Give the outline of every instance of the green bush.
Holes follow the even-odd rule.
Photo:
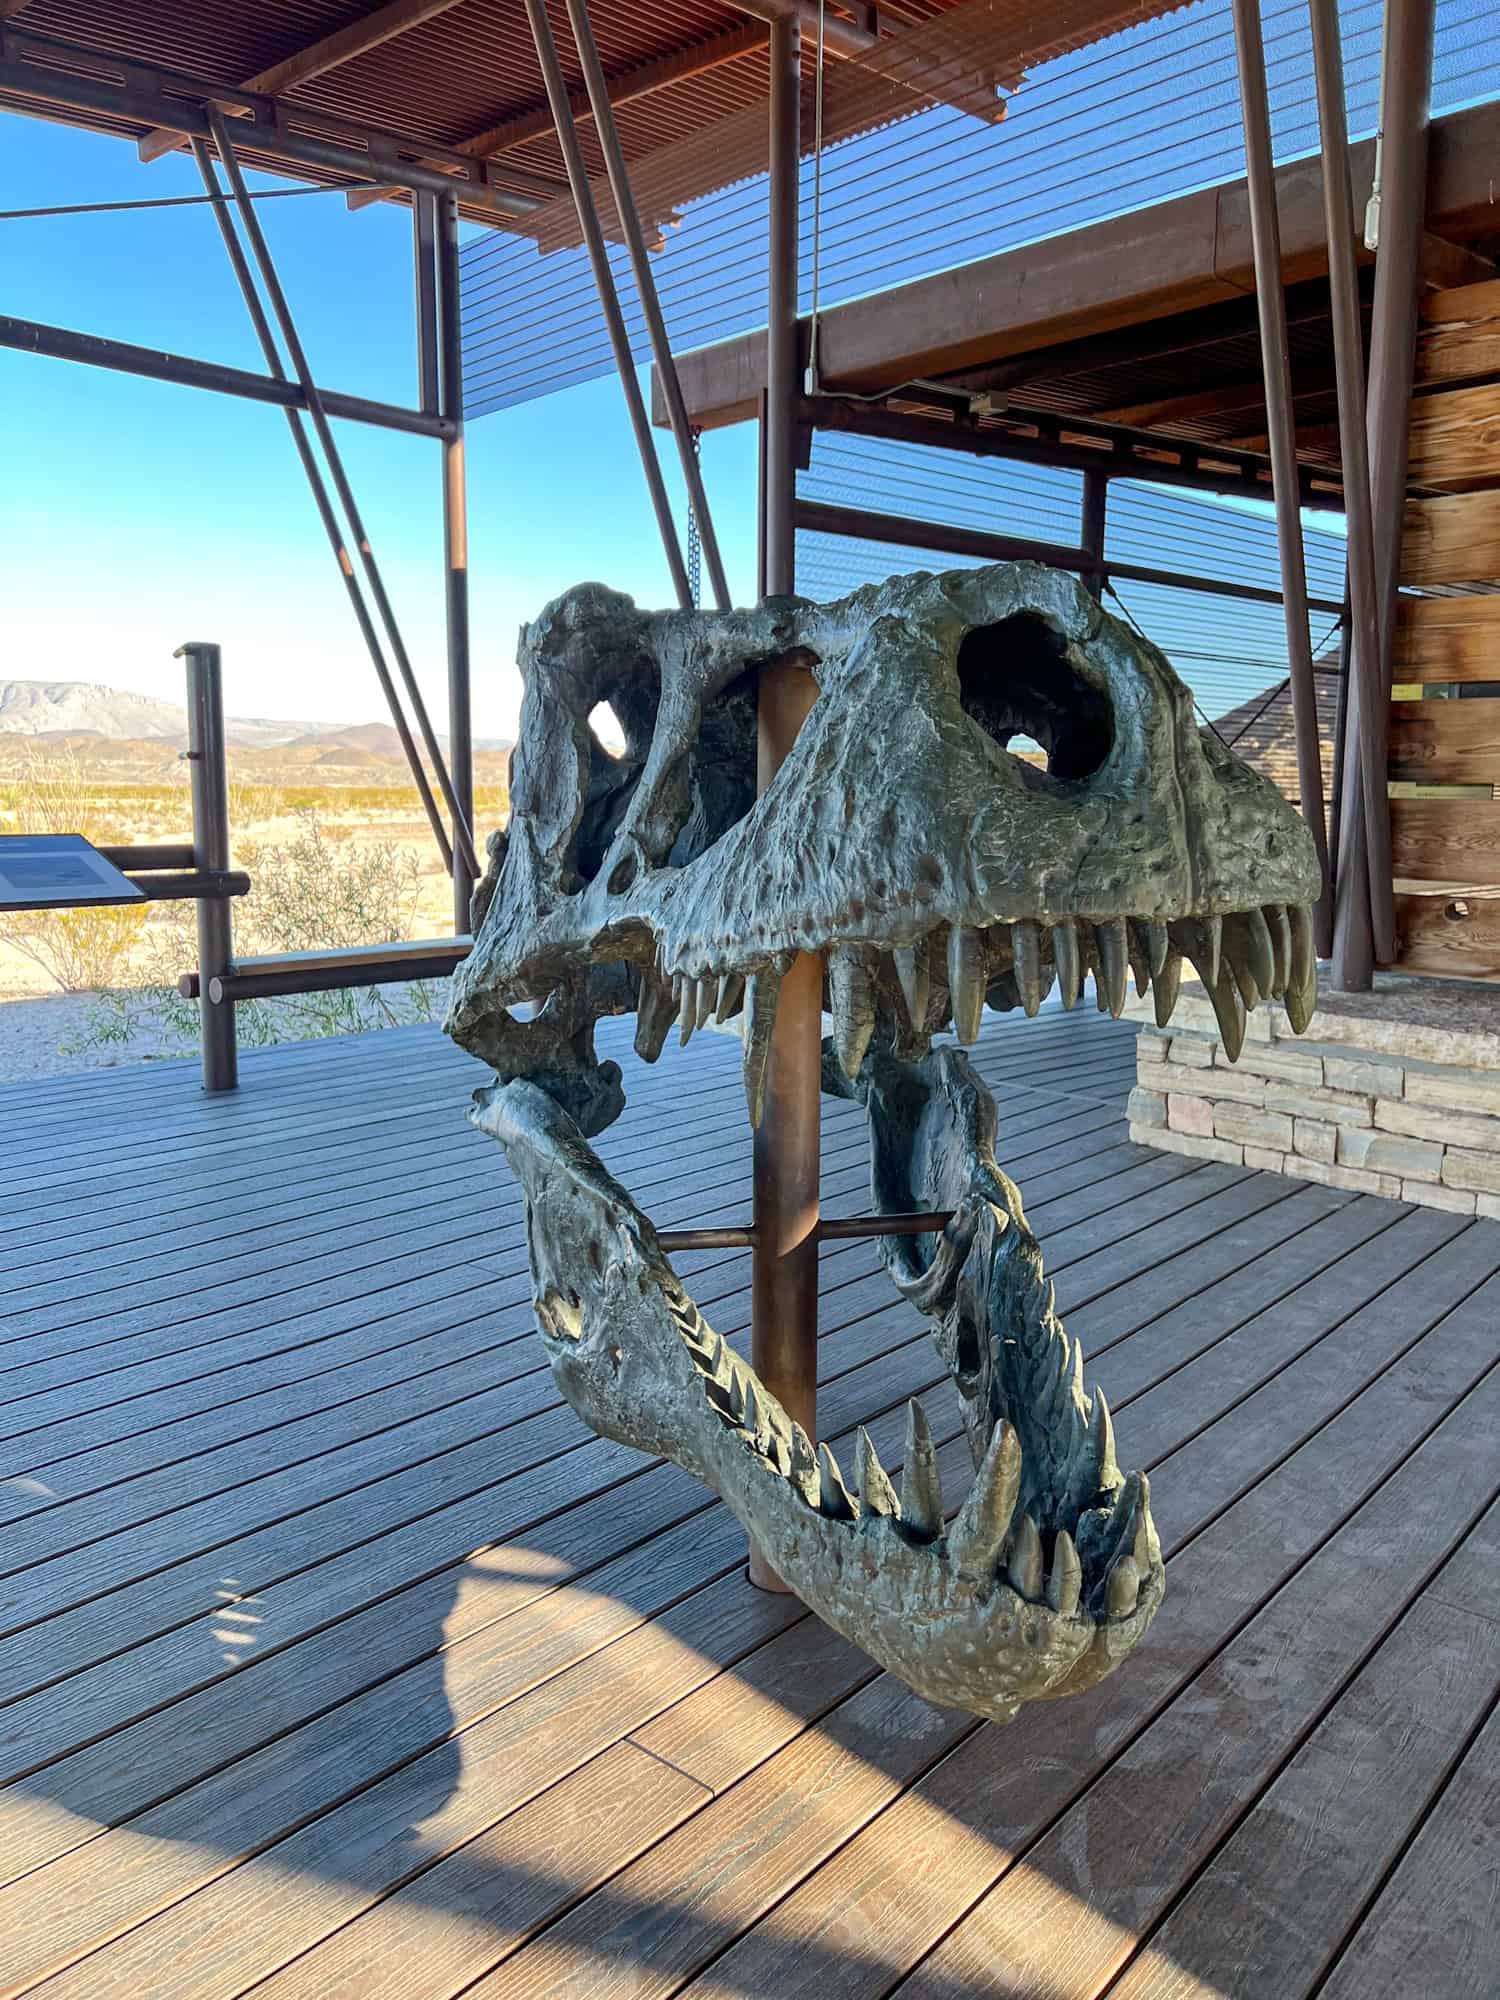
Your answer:
[[[359,847],[331,836],[312,807],[298,811],[299,831],[289,842],[242,842],[233,855],[234,865],[251,874],[252,892],[232,905],[236,956],[404,941],[411,935],[419,894],[419,863],[410,850],[376,846]],[[123,1043],[145,1028],[184,1048],[198,1039],[198,1007],[177,993],[176,978],[197,963],[195,906],[188,901],[153,905],[140,940],[131,984],[107,983],[89,1012],[77,1048]],[[397,987],[358,988],[240,1003],[235,1009],[239,1038],[247,1046],[355,1032],[435,1017],[441,1001],[439,982],[416,982]]]

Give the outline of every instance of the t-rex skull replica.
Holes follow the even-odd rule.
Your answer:
[[[1167,1023],[1186,957],[1204,982],[1232,1058],[1257,999],[1277,995],[1300,1032],[1316,999],[1310,916],[1320,879],[1310,834],[1276,789],[1194,724],[1191,697],[1161,654],[1112,617],[1069,575],[1028,564],[896,578],[829,605],[782,597],[746,611],[649,613],[595,583],[565,593],[522,633],[524,695],[508,836],[493,836],[471,955],[455,977],[446,1029],[497,1073],[470,1116],[503,1144],[525,1193],[536,1317],[559,1388],[594,1430],[671,1459],[714,1487],[802,1600],[927,1698],[995,1718],[1096,1683],[1135,1645],[1161,1602],[1165,1578],[1144,1475],[1119,1471],[1109,1413],[1057,1318],[1018,1190],[996,1162],[996,1105],[946,1031],[972,1043],[985,1005],[1035,1014],[1054,981],[1069,1007],[1092,972],[1100,1007],[1120,1015],[1129,970]],[[931,1431],[912,1403],[899,1493],[862,1432],[852,1483],[700,1317],[642,1212],[588,1146],[624,1106],[619,1065],[595,1058],[593,1027],[601,1015],[635,1012],[637,1052],[654,1063],[669,1031],[739,1020],[750,1122],[758,1123],[779,983],[798,951],[823,952],[831,1032],[824,1086],[861,1101],[871,1121],[873,1206],[879,1213],[951,1212],[941,1233],[881,1239],[894,1284],[927,1318],[957,1389],[977,1476],[956,1517],[946,1519]],[[756,797],[756,670],[791,658],[811,668],[818,696],[785,762]],[[588,723],[601,701],[619,718],[625,752],[609,755]],[[1045,765],[1007,747],[1019,735],[1043,746]]]

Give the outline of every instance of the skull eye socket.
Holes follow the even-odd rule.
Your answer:
[[[1109,695],[1079,672],[1064,636],[1044,616],[1028,611],[970,630],[961,642],[957,660],[961,703],[967,714],[1005,750],[1016,736],[1033,739],[1046,754],[1048,775],[1059,780],[1082,780],[1097,771],[1107,759],[1115,736]]]
[[[589,766],[583,815],[577,831],[575,867],[582,881],[589,882],[596,876],[634,793],[651,744],[659,700],[659,686],[650,667],[643,667],[640,680],[630,683],[621,680],[603,692],[588,714]]]

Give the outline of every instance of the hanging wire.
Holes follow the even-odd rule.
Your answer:
[[[209,204],[212,198],[206,195],[128,199],[5,210],[0,210],[0,221],[160,209]],[[252,202],[312,195],[337,194],[370,188],[377,184],[364,180],[346,180],[326,185],[253,191],[248,192]]]

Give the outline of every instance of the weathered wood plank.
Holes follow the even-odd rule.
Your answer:
[[[1393,963],[1402,970],[1463,978],[1500,978],[1500,896],[1401,895],[1396,896],[1397,955]]]
[[[1420,598],[1407,595],[1398,598],[1393,681],[1397,683],[1460,683],[1500,681],[1500,597],[1482,595],[1469,597]]]
[[[1465,491],[1500,483],[1500,384],[1488,383],[1415,398],[1411,406],[1408,467],[1409,480],[1421,486]]]
[[[1390,776],[1397,780],[1427,784],[1500,783],[1500,699],[1471,699],[1392,703],[1389,736]]]
[[[1393,871],[1396,878],[1437,883],[1500,884],[1500,800],[1492,798],[1428,799],[1393,797],[1390,801]]]
[[[1420,385],[1462,381],[1500,374],[1500,281],[1488,280],[1423,294],[1420,301],[1414,379]]]
[[[1400,562],[1400,581],[1415,586],[1480,582],[1500,578],[1500,492],[1487,491],[1464,495],[1443,495],[1406,502]]]

